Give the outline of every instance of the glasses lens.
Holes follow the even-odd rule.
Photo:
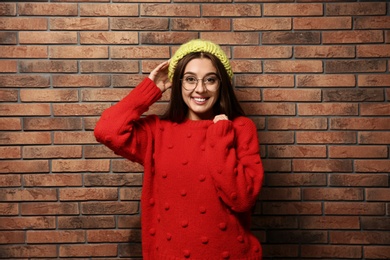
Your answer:
[[[182,80],[182,84],[185,90],[194,90],[198,84],[198,82],[202,82],[206,89],[210,91],[215,91],[219,86],[219,80],[217,76],[213,75],[212,76],[208,76],[202,79],[199,79],[194,76],[185,76]]]

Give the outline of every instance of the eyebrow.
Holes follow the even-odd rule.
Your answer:
[[[215,72],[210,72],[206,74],[205,75],[204,77],[208,76],[213,75],[218,77],[218,74]],[[185,72],[183,75],[183,76],[189,74],[196,76],[197,76],[197,74],[192,72]]]

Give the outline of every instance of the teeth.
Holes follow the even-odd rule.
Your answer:
[[[199,102],[203,102],[207,99],[203,98],[194,98],[196,102],[197,101]]]

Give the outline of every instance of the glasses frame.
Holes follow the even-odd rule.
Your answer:
[[[193,84],[193,88],[186,88],[186,84],[187,86],[191,86],[191,84],[186,83],[185,79],[186,75],[185,73],[183,76],[184,77],[180,79],[182,87],[186,90],[189,91],[194,91],[197,87],[200,81],[202,83],[202,87],[207,91],[214,92],[218,90],[220,86],[221,80],[219,76],[215,73],[210,73],[205,76],[202,78],[198,78],[193,74],[188,73],[187,75],[189,76],[193,76],[197,83]],[[215,76],[215,77],[218,82],[217,81],[217,86],[215,90],[209,90],[207,87],[207,85],[204,80],[205,79],[210,76]]]

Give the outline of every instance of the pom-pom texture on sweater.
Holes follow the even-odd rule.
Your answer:
[[[142,219],[142,242],[143,260],[209,259],[254,260],[262,259],[262,250],[259,242],[250,231],[250,215],[262,185],[263,175],[263,167],[260,158],[256,127],[251,120],[245,117],[239,117],[233,120],[223,120],[215,123],[211,120],[203,120],[195,121],[187,120],[180,124],[160,119],[156,116],[140,117],[148,108],[161,97],[161,92],[151,79],[146,78],[120,102],[104,111],[95,128],[96,139],[110,148],[117,154],[144,165],[143,189],[141,199]]]

